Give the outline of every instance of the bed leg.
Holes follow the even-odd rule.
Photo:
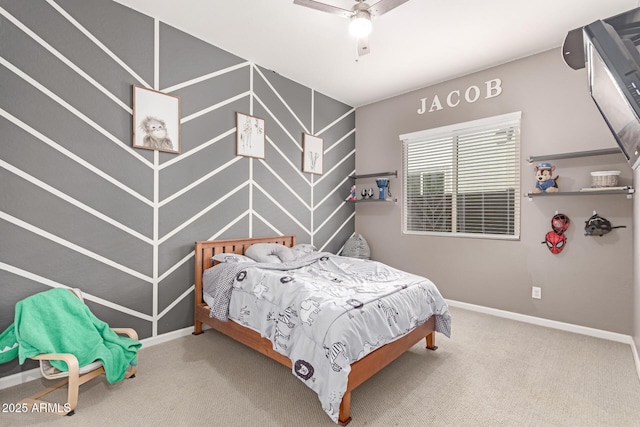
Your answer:
[[[340,406],[340,410],[338,420],[338,424],[342,426],[346,426],[351,420],[350,413],[351,391],[347,391],[343,396]]]
[[[437,350],[438,347],[435,344],[435,332],[432,332],[432,333],[426,336],[426,348],[433,351]]]
[[[202,334],[202,322],[196,320],[195,322],[194,320],[194,330],[192,333],[193,335],[197,335]]]

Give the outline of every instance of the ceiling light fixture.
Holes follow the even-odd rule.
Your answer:
[[[350,34],[358,38],[362,38],[367,36],[371,33],[372,29],[371,15],[368,10],[357,10],[352,17],[349,27]]]

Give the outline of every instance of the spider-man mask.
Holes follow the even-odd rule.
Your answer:
[[[568,228],[570,224],[570,220],[569,217],[563,214],[559,213],[559,214],[554,215],[551,221],[552,229],[558,234],[562,235]]]
[[[564,248],[566,244],[566,236],[563,234],[559,234],[554,231],[549,231],[545,237],[545,242],[541,242],[546,244],[548,249],[554,254],[559,254]]]

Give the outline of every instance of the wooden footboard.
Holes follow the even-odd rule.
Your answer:
[[[214,254],[223,253],[231,253],[242,254],[251,244],[260,243],[279,243],[289,247],[295,246],[295,236],[272,237],[249,239],[240,239],[216,241],[200,241],[195,243],[195,285],[194,334],[201,334],[203,323],[246,345],[291,369],[292,365],[290,359],[273,350],[273,344],[266,338],[261,337],[260,334],[231,320],[224,322],[209,317],[210,308],[204,303],[202,293],[202,275],[204,270],[212,266],[211,258]],[[435,317],[431,317],[429,320],[401,338],[378,349],[352,364],[347,387],[340,406],[339,421],[340,425],[346,425],[351,420],[350,413],[351,392],[386,366],[403,354],[426,336],[426,346],[430,349],[436,349],[435,342]]]

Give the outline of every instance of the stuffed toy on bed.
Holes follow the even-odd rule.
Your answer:
[[[554,166],[549,163],[539,163],[535,166],[536,176],[536,186],[533,191],[534,193],[551,192],[558,192],[559,190],[557,184],[558,175],[554,179],[552,176],[553,171],[555,170],[555,166]]]

